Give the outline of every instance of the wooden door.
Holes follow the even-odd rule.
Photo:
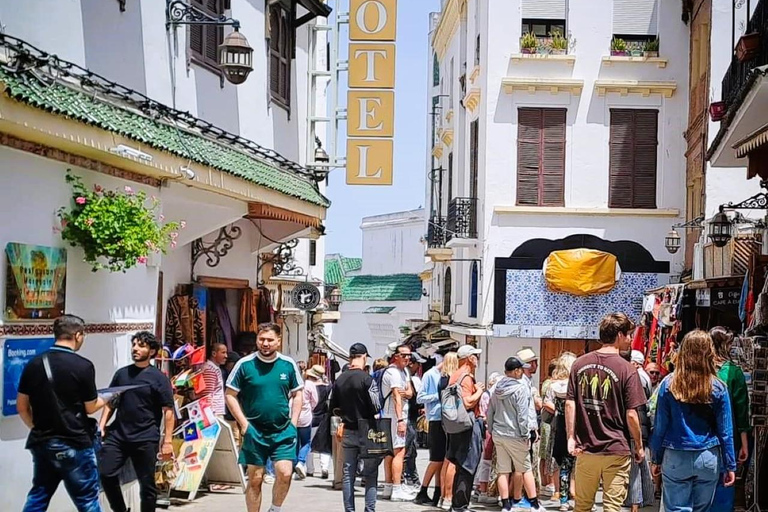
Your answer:
[[[547,377],[548,366],[551,360],[558,358],[563,352],[569,351],[579,356],[597,349],[601,346],[597,340],[571,339],[541,339],[541,357],[539,363],[539,374],[542,381]]]

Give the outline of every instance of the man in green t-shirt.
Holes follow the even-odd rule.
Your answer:
[[[276,480],[269,512],[279,512],[290,488],[293,465],[297,455],[297,424],[302,405],[302,394],[303,382],[295,362],[277,351],[280,345],[281,327],[270,323],[258,326],[257,352],[240,359],[234,367],[227,381],[226,402],[242,433],[242,444],[238,462],[247,465],[249,484],[246,493],[247,512],[259,512],[261,504],[261,490],[268,458],[274,462]]]

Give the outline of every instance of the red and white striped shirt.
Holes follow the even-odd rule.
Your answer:
[[[212,360],[207,360],[203,367],[203,378],[205,383],[206,389],[203,395],[207,397],[215,415],[225,415],[225,409],[224,386],[222,373],[219,367]]]

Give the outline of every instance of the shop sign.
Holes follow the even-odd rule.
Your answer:
[[[19,382],[23,371],[28,362],[38,355],[47,351],[54,345],[54,337],[47,338],[35,338],[9,339],[5,341],[3,353],[3,403],[2,412],[4,416],[11,416],[17,414],[16,406]]]
[[[5,249],[7,260],[5,315],[5,320],[54,319],[62,315],[65,309],[65,299],[67,251],[63,248],[32,245],[12,242],[7,244]]]
[[[350,0],[350,32],[347,110],[347,166],[346,183],[353,185],[391,185],[393,181],[395,78],[395,50],[397,11],[397,0]]]
[[[738,310],[741,293],[741,287],[713,287],[711,291],[711,307],[721,309]]]
[[[710,289],[695,289],[696,307],[710,307]]]
[[[291,296],[293,304],[296,308],[304,311],[313,310],[320,304],[321,296],[319,289],[315,286],[309,283],[300,283],[293,288]]]

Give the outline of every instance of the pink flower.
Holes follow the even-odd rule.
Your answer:
[[[180,229],[185,229],[186,225],[186,221],[182,220],[179,225],[180,225]]]
[[[59,234],[61,231],[61,229],[55,226],[53,226],[52,229],[52,233],[55,234]]]
[[[90,218],[85,221],[85,224],[90,227],[94,222],[94,219]]]
[[[134,193],[133,189],[129,186],[126,185],[124,188],[125,193],[130,195]]]
[[[163,222],[165,220],[165,216],[161,214],[159,217],[159,222]]]
[[[86,198],[81,196],[75,199],[75,202],[80,205],[82,205],[86,203]]]
[[[66,219],[62,218],[60,223],[62,228],[66,228],[68,221]]]
[[[159,200],[157,196],[152,194],[151,199],[153,202],[157,202]]]
[[[99,185],[94,185],[94,192],[99,193],[101,193],[103,190],[103,188]]]
[[[137,258],[137,262],[140,264],[146,264],[148,260],[149,259],[145,256],[141,256]]]
[[[174,239],[172,242],[171,240],[170,246],[172,249],[176,248],[177,244],[177,243]]]
[[[171,232],[170,235],[171,239],[174,240],[179,236],[177,232]]]

